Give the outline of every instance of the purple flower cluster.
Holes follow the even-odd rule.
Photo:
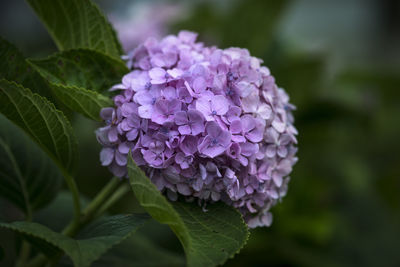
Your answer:
[[[291,112],[294,108],[284,90],[277,87],[275,81],[268,68],[261,66],[262,61],[249,55],[248,50],[237,48],[219,49],[215,47],[206,47],[201,43],[195,42],[197,35],[191,32],[183,31],[176,36],[170,35],[159,41],[149,39],[134,50],[126,58],[132,71],[123,77],[121,84],[113,86],[111,90],[120,90],[120,94],[114,97],[115,107],[105,108],[100,112],[107,125],[97,130],[98,140],[103,146],[100,156],[102,166],[108,166],[115,175],[121,177],[126,176],[127,154],[131,151],[134,161],[143,169],[154,184],[172,200],[176,200],[180,194],[188,200],[196,199],[202,205],[208,202],[222,201],[239,209],[250,227],[267,226],[273,221],[269,209],[286,194],[289,175],[296,160],[296,130],[292,124],[293,118]]]

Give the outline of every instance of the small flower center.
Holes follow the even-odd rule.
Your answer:
[[[154,105],[156,101],[156,98],[152,98],[151,104]]]
[[[218,141],[215,137],[211,142],[212,145],[214,145],[218,144]]]
[[[158,160],[158,159],[161,160],[163,159],[163,154],[161,153],[156,153],[156,155],[155,159]]]
[[[178,146],[179,144],[179,138],[178,137],[174,137],[171,141],[171,144],[174,146]]]
[[[237,74],[230,71],[227,73],[227,78],[229,82],[232,82],[238,79],[238,78]]]
[[[146,90],[149,90],[151,88],[152,84],[149,82],[147,82],[144,87],[145,87]]]
[[[160,128],[160,132],[164,134],[168,134],[169,133],[169,129],[168,128],[163,126],[163,127]]]
[[[214,109],[211,113],[213,115],[217,115],[217,113]]]

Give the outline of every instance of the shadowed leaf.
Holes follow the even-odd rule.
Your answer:
[[[35,92],[41,95],[46,97],[51,100],[51,91],[49,86],[45,80],[30,66],[23,56],[14,45],[5,40],[0,37],[0,79],[3,78],[10,81],[14,81]]]
[[[0,115],[0,195],[16,205],[27,214],[31,215],[32,211],[38,209],[51,201],[56,195],[61,186],[62,180],[62,174],[55,164],[24,132],[9,121],[2,115]]]

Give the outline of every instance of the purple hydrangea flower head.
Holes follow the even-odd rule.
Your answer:
[[[269,210],[286,194],[290,174],[296,161],[297,131],[293,125],[292,111],[295,107],[289,103],[289,98],[283,89],[278,87],[268,68],[263,66],[260,59],[251,56],[247,50],[238,48],[219,49],[215,47],[207,47],[196,41],[196,33],[181,31],[177,36],[171,35],[159,41],[149,39],[135,49],[126,57],[131,71],[122,78],[122,83],[114,86],[110,90],[118,90],[119,94],[114,97],[114,107],[104,108],[100,114],[107,125],[96,131],[98,141],[103,145],[100,155],[101,165],[108,166],[115,176],[123,177],[127,175],[127,157],[130,150],[135,163],[143,169],[154,184],[172,200],[176,200],[179,195],[188,199],[197,198],[203,206],[209,202],[222,201],[238,209],[243,215],[249,227],[268,226],[272,223],[272,215]]]

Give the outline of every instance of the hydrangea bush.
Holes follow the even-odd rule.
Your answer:
[[[246,49],[207,47],[196,41],[196,33],[184,31],[161,40],[149,39],[125,56],[112,28],[95,4],[88,0],[27,0],[47,28],[60,51],[45,58],[26,59],[12,44],[0,37],[0,220],[0,230],[15,232],[11,240],[0,238],[0,261],[4,254],[8,265],[35,267],[65,265],[78,267],[139,265],[200,267],[221,265],[241,250],[249,237],[249,228],[270,225],[272,220],[270,210],[286,193],[290,172],[296,160],[296,130],[293,125],[292,107],[284,90],[277,87],[274,78],[260,60],[251,56]],[[164,250],[143,231],[139,236],[134,233],[152,219],[170,227],[181,243],[184,254]],[[91,166],[89,158],[79,157],[77,132],[92,133],[91,139],[100,152],[101,163]],[[134,194],[137,203],[144,209],[143,213],[114,214],[115,210],[126,213],[126,206],[135,205],[132,200],[119,209],[109,210],[129,193]],[[101,186],[92,200],[83,196],[78,185]],[[109,167],[114,176],[102,187],[100,175],[111,175],[101,165]],[[78,123],[74,112],[101,124]],[[156,224],[152,224],[156,231],[164,231]],[[61,191],[64,180],[67,190]],[[63,9],[62,15],[54,12]]]
[[[111,90],[120,93],[114,97],[115,107],[103,108],[100,115],[108,125],[97,130],[97,138],[103,146],[100,156],[102,166],[108,166],[114,175],[121,177],[127,176],[127,157],[130,150],[136,164],[140,166],[158,189],[166,194],[170,200],[176,201],[179,195],[183,196],[189,201],[194,199],[206,209],[206,203],[211,202],[222,201],[239,209],[250,227],[269,226],[273,220],[269,209],[286,194],[289,175],[296,160],[296,130],[293,124],[293,117],[291,112],[294,108],[284,90],[278,87],[268,68],[263,66],[260,59],[251,56],[246,49],[237,48],[219,49],[215,47],[207,47],[196,41],[196,33],[181,30],[177,36],[171,35],[159,41],[150,38],[131,52],[125,59],[131,71],[122,78],[122,83],[114,85]]]

